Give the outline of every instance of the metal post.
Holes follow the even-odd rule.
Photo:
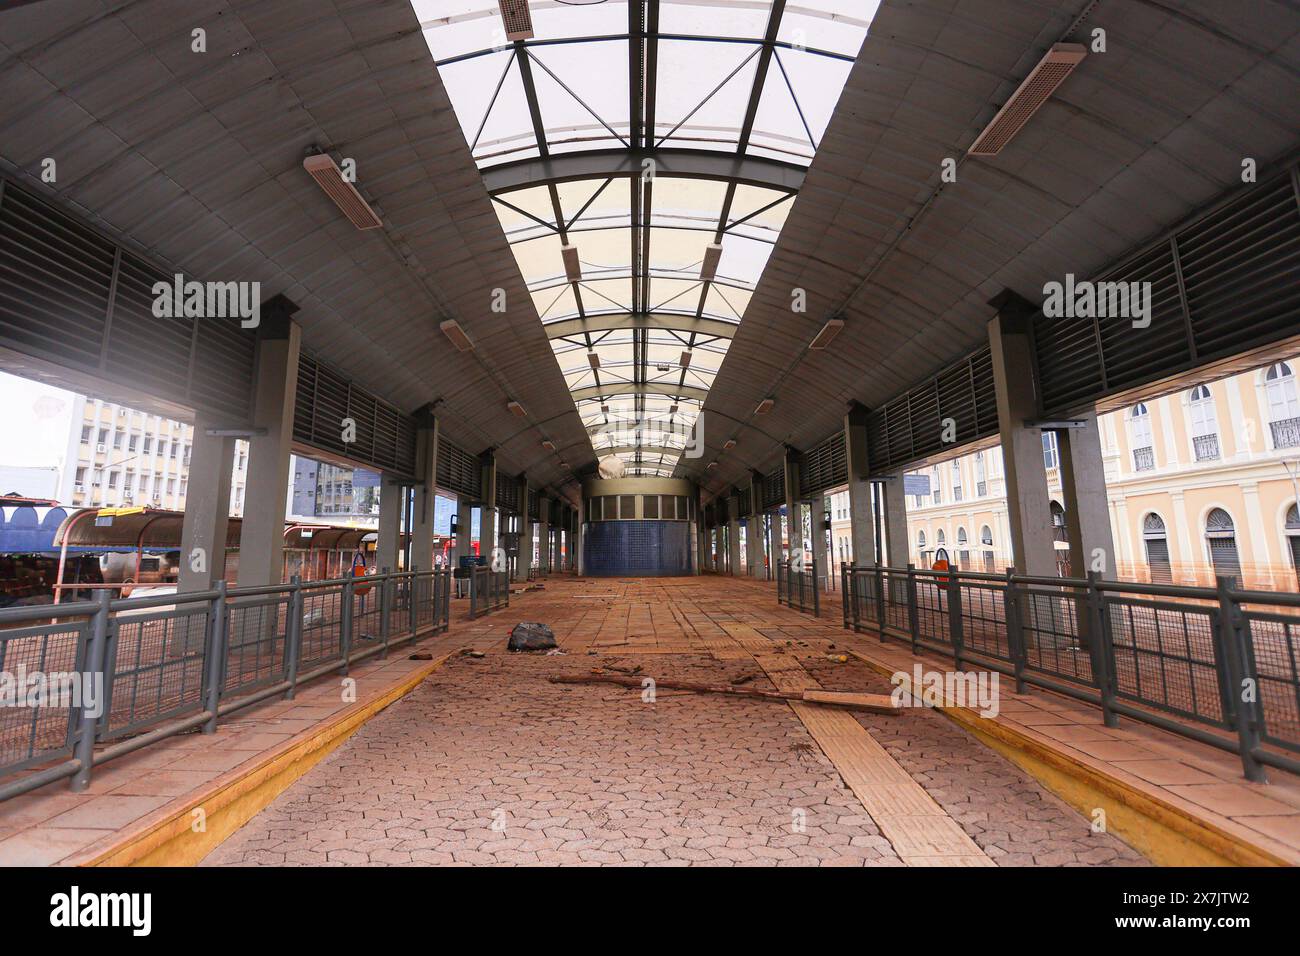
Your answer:
[[[1004,613],[1006,625],[1008,652],[1012,660],[1016,684],[1016,694],[1023,694],[1027,691],[1023,673],[1027,662],[1027,656],[1020,616],[1019,595],[1015,585],[1013,568],[1006,568],[1005,579]]]
[[[1253,782],[1267,783],[1267,775],[1254,754],[1259,745],[1258,726],[1255,712],[1258,700],[1259,684],[1251,650],[1248,643],[1239,603],[1230,593],[1235,585],[1235,578],[1216,575],[1216,588],[1219,604],[1219,619],[1214,642],[1217,668],[1224,677],[1221,686],[1226,716],[1234,723],[1238,739],[1238,751],[1246,778]]]
[[[204,689],[204,709],[210,713],[208,721],[203,725],[202,732],[206,734],[216,733],[221,692],[221,676],[223,667],[226,641],[226,597],[227,585],[224,579],[216,583],[217,596],[213,599],[209,613],[210,617],[208,633],[209,637],[206,652],[206,662],[207,685]]]
[[[381,573],[379,601],[380,623],[380,636],[383,647],[380,656],[381,660],[387,658],[390,636],[392,602],[393,598],[392,589],[395,582],[391,573],[388,568],[384,568]]]
[[[813,612],[815,617],[820,617],[820,588],[818,585],[818,575],[815,554],[811,559],[811,572],[809,579],[813,596]]]
[[[948,577],[948,612],[950,636],[953,652],[955,669],[960,672],[963,666],[964,634],[964,626],[962,616],[962,600],[961,587],[958,568],[954,564],[950,570]]]
[[[412,639],[418,632],[418,601],[420,590],[420,578],[418,566],[414,566],[411,570],[408,587],[408,609],[409,629]]]
[[[104,673],[110,612],[111,591],[102,588],[97,595],[97,609],[91,623],[89,642],[86,650],[85,667],[92,680],[99,674],[101,691],[109,685]],[[81,765],[71,780],[72,792],[84,792],[90,784],[93,759],[93,753],[99,717],[91,713],[83,699],[78,719],[75,756]],[[110,702],[105,698],[99,702],[101,714],[109,714]]]
[[[1113,710],[1115,695],[1115,685],[1110,664],[1113,648],[1110,643],[1109,619],[1105,611],[1104,595],[1098,586],[1101,573],[1089,570],[1087,574],[1088,584],[1087,597],[1088,619],[1088,650],[1094,678],[1099,690],[1104,726],[1113,728],[1118,726],[1118,719]]]
[[[295,574],[290,581],[291,590],[286,623],[286,679],[290,685],[284,696],[283,700],[292,700],[295,695],[297,678],[301,657],[304,600],[301,577]]]
[[[478,581],[478,567],[472,565],[469,569],[470,599],[470,612],[469,616],[471,620],[476,619],[477,615]]]
[[[340,619],[340,649],[342,658],[340,674],[346,675],[349,671],[349,660],[353,637],[354,578],[350,577],[344,583],[342,598],[342,603]]]
[[[850,630],[852,620],[856,620],[856,614],[851,613],[849,589],[851,578],[849,566],[845,561],[840,563],[840,580],[843,627]]]
[[[884,632],[887,620],[887,612],[885,602],[885,581],[883,569],[878,565],[875,570],[874,581],[875,579],[876,613],[879,639],[882,643],[885,639]]]
[[[913,653],[919,653],[919,618],[917,592],[916,570],[914,564],[910,563],[907,566],[907,586],[906,590],[908,603],[909,631],[911,638],[911,645]]]

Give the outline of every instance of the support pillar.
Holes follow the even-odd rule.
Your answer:
[[[749,530],[747,536],[747,558],[750,576],[759,579],[766,579],[766,547],[764,521],[761,498],[761,477],[755,471],[751,476],[751,482],[749,490],[750,504]]]
[[[398,571],[399,557],[401,549],[401,523],[406,504],[405,486],[396,479],[382,474],[380,488],[380,509],[375,559],[375,567],[380,570],[386,568],[391,571]]]
[[[802,561],[805,544],[802,539],[802,529],[798,453],[787,445],[784,462],[784,485],[787,514],[786,519],[789,556],[792,561],[798,556]]]
[[[867,431],[868,409],[855,402],[849,408],[844,424],[848,482],[847,493],[850,527],[851,563],[860,566],[872,566],[876,565],[875,520],[872,510],[872,489],[870,478]]]
[[[482,501],[480,519],[480,555],[494,568],[499,567],[496,550],[499,546],[496,523],[496,465],[494,451],[490,449],[480,456],[481,474],[480,489]]]
[[[538,548],[539,572],[548,575],[551,565],[550,518],[551,500],[544,496],[539,495]]]
[[[1014,567],[1019,573],[1048,577],[1055,576],[1057,572],[1041,433],[1039,429],[1025,426],[1038,416],[1031,347],[1028,334],[1030,316],[1035,312],[1033,305],[1008,290],[991,300],[998,313],[988,326],[1005,476],[1005,483]]]
[[[224,579],[226,570],[226,548],[235,441],[233,437],[209,436],[206,430],[220,425],[204,414],[196,416],[185,510],[182,527],[179,591],[206,591],[213,582]]]
[[[728,518],[727,528],[728,548],[728,572],[733,576],[738,576],[745,573],[740,561],[740,520],[738,516],[740,509],[740,499],[738,490],[734,489],[727,500]]]
[[[906,499],[903,473],[899,472],[880,483],[884,506],[884,524],[886,543],[886,563],[889,568],[904,569],[911,561],[910,542],[906,508]]]
[[[521,474],[518,479],[519,496],[516,505],[518,516],[518,552],[515,564],[514,580],[518,582],[527,581],[532,558],[532,523],[528,508],[529,496],[529,488],[526,475]]]
[[[574,538],[574,545],[576,552],[576,569],[578,577],[585,576],[585,533],[587,498],[580,497],[579,511],[577,521],[577,528]]]
[[[811,528],[812,540],[810,549],[818,575],[817,585],[824,591],[828,589],[829,576],[831,571],[828,564],[827,531],[829,526],[825,519],[826,505],[825,495],[820,493],[811,501]]]
[[[432,412],[432,406],[424,406],[415,413],[417,428],[417,483],[414,489],[413,518],[411,532],[412,566],[424,572],[434,567],[433,543],[436,508],[436,485],[438,442],[438,423]]]
[[[1082,578],[1091,570],[1096,570],[1105,578],[1114,580],[1117,576],[1117,562],[1105,481],[1098,421],[1094,411],[1079,417],[1085,422],[1084,427],[1058,430],[1057,435],[1066,524],[1070,547],[1071,575]]]
[[[281,295],[262,305],[256,353],[252,425],[256,433],[251,437],[240,545],[239,586],[262,586],[282,583],[284,534],[301,330],[290,318],[298,308]]]
[[[457,502],[457,532],[455,538],[453,564],[458,565],[460,557],[473,556],[472,541],[472,507],[467,497],[459,496]]]

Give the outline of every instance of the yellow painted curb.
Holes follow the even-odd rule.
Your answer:
[[[1293,861],[1226,831],[1210,821],[1144,791],[1111,774],[1076,759],[1013,728],[982,717],[971,709],[945,704],[934,708],[1039,780],[1043,785],[1092,821],[1095,810],[1104,810],[1107,831],[1119,836],[1153,862],[1163,866],[1291,866]],[[851,648],[852,655],[883,675],[894,675],[894,669]],[[910,680],[900,685],[910,692]]]
[[[353,708],[299,740],[291,742],[233,780],[220,781],[167,816],[123,837],[115,844],[76,864],[82,866],[194,866],[378,713],[407,694],[455,654],[458,648],[422,666],[377,698]],[[203,832],[194,832],[195,810],[202,810]]]

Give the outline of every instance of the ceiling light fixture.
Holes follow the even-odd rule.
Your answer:
[[[351,182],[347,180],[331,156],[322,153],[305,156],[302,166],[359,231],[379,228],[383,222]]]
[[[755,410],[755,415],[763,415],[768,413],[774,405],[774,398],[764,398],[758,405]]]
[[[715,278],[722,251],[721,243],[710,243],[706,248],[700,275],[701,280],[711,281]]]
[[[1074,43],[1057,43],[1048,51],[993,118],[969,149],[967,154],[988,156],[996,155],[1012,140],[1087,54],[1086,46]]]
[[[692,357],[691,351],[687,350],[682,352],[679,361],[680,367],[684,369],[689,368]]]
[[[507,402],[507,407],[510,412],[519,417],[526,417],[527,413],[523,406],[519,402],[512,400]]]
[[[723,446],[724,450],[730,450],[734,448],[737,443],[735,439],[730,439],[725,442]]]
[[[455,320],[450,319],[440,322],[440,328],[457,349],[462,352],[472,351],[474,347],[473,342]]]
[[[581,267],[576,246],[571,244],[562,244],[561,253],[567,279],[571,283],[580,282],[582,278]]]
[[[594,370],[600,368],[600,359],[599,354],[593,351],[587,353],[587,357],[590,367]]]
[[[809,345],[809,350],[824,350],[839,333],[844,325],[844,320],[837,318],[828,320]]]
[[[540,445],[545,449],[549,451],[554,451],[556,447],[552,441],[548,440],[543,440]]]
[[[499,9],[507,40],[513,41],[530,39],[534,37],[534,32],[528,0],[498,0]]]

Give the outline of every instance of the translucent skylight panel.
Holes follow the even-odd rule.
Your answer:
[[[869,25],[879,6],[880,0],[810,0],[790,4],[786,7],[778,32],[778,39],[798,46],[856,57],[860,49]]]
[[[757,47],[745,44],[661,40],[658,46],[658,82],[656,96],[656,135],[664,145],[718,149],[737,142],[757,67]]]
[[[679,178],[661,175],[655,178],[651,214],[651,225],[699,224],[711,228],[716,228],[726,192],[726,184],[720,181]]]
[[[719,283],[711,283],[703,311],[705,315],[738,321],[742,317],[752,294],[745,290],[724,286]]]
[[[770,14],[771,0],[723,0],[719,2],[705,3],[698,0],[662,0],[659,11],[660,33],[698,36],[737,37],[760,39],[764,36]]]
[[[467,144],[475,147],[475,154],[486,150],[486,143],[511,142],[525,138],[535,142],[521,79],[512,53],[503,51],[444,66],[438,72],[454,108]]]
[[[561,254],[561,240],[557,235],[551,233],[546,235],[524,241],[515,242],[511,247],[524,280],[530,286],[565,274]]]
[[[702,284],[700,279],[666,278],[657,276],[651,278],[649,300],[651,311],[686,313],[693,314],[698,306]]]
[[[629,189],[626,179],[614,179],[605,186],[605,179],[593,179],[558,183],[557,187],[561,208],[566,221],[575,227],[618,225],[629,223],[631,214]]]
[[[627,3],[622,0],[607,0],[603,3],[579,2],[562,3],[555,0],[534,0],[530,4],[531,16],[537,39],[550,39],[570,37],[588,37],[627,33],[628,17]]]
[[[629,312],[632,307],[632,282],[630,278],[606,279],[585,280],[581,283],[582,297],[585,305],[591,309],[607,309],[611,306]]]
[[[412,0],[412,6],[424,30],[424,36],[435,61],[479,50],[505,46],[507,42],[497,3],[493,0]]]
[[[559,152],[562,143],[578,149],[610,148],[625,145],[629,124],[628,43],[625,39],[571,44],[550,48],[540,47],[530,51],[532,71],[543,127],[553,151]]]
[[[568,318],[577,314],[577,303],[571,284],[566,283],[562,286],[557,286],[532,292],[531,296],[540,318],[545,321]]]
[[[650,267],[658,272],[677,273],[684,275],[698,276],[708,245],[712,242],[713,232],[690,229],[650,228]]]
[[[514,190],[500,195],[499,199],[528,215],[551,224],[555,224],[555,215],[548,188],[539,186]],[[497,201],[493,203],[498,209],[498,216],[507,215],[513,217],[512,222],[534,223],[534,219],[530,219],[512,211],[501,202]]]
[[[750,239],[743,236],[733,234],[727,236],[722,245],[722,252],[718,267],[718,277],[745,284],[751,287],[756,284],[774,247],[769,243]]]
[[[603,273],[626,276],[630,274],[632,251],[630,226],[626,224],[621,228],[575,230],[570,233],[570,241],[577,249],[584,276],[596,277]]]
[[[778,54],[786,76],[815,142],[820,143],[853,66],[852,62],[825,57],[813,53],[779,49]],[[775,78],[783,89],[786,85],[775,62],[764,88],[771,88]],[[795,133],[790,128],[761,127],[757,122],[755,128],[785,135]],[[807,140],[801,123],[796,135]],[[790,99],[787,90],[784,97]]]

